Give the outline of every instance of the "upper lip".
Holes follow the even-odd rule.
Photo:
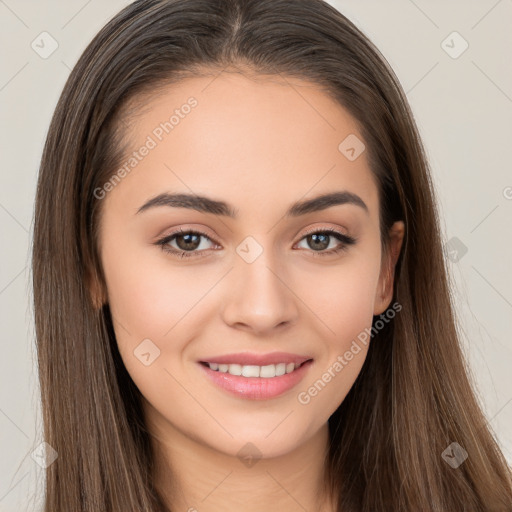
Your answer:
[[[263,366],[272,364],[287,363],[285,364],[293,363],[299,365],[313,358],[309,356],[303,356],[296,354],[281,352],[276,352],[264,354],[250,353],[242,353],[228,354],[204,359],[199,362],[206,363],[229,364],[239,364],[243,366],[248,365]]]

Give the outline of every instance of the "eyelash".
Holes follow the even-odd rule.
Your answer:
[[[333,236],[341,242],[341,246],[327,251],[312,251],[314,256],[322,257],[340,253],[348,250],[349,246],[353,245],[357,242],[357,238],[352,237],[339,232],[331,228],[324,229],[314,229],[306,232],[300,240],[312,234],[325,234]],[[203,257],[202,253],[207,251],[182,251],[174,249],[169,249],[167,244],[177,236],[190,234],[195,235],[200,235],[214,242],[209,235],[201,231],[195,230],[183,230],[181,227],[179,230],[157,241],[155,244],[160,245],[163,251],[177,257],[183,258],[196,257]]]

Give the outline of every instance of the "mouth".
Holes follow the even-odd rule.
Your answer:
[[[263,355],[242,353],[210,358],[206,360],[199,361],[201,369],[216,386],[232,395],[248,399],[263,400],[277,397],[296,386],[303,378],[313,362],[312,357],[286,353],[276,353]]]
[[[216,372],[225,373],[236,376],[242,376],[248,378],[270,378],[279,377],[286,374],[290,374],[312,359],[308,359],[302,363],[287,363],[283,362],[275,364],[271,364],[262,366],[258,365],[243,365],[238,363],[230,364],[223,364],[208,362],[201,362],[201,364]]]

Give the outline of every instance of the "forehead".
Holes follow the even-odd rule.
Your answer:
[[[316,84],[283,75],[252,76],[231,72],[217,74],[188,78],[145,97],[136,115],[129,120],[128,138],[130,151],[122,164],[129,162],[131,151],[136,152],[145,145],[152,148],[142,157],[138,156],[128,175],[109,195],[127,198],[136,203],[132,205],[133,212],[149,196],[164,192],[182,192],[202,194],[228,200],[243,214],[250,205],[289,204],[303,197],[329,191],[346,189],[361,196],[370,209],[375,209],[378,192],[364,150],[355,160],[346,157],[344,140],[363,146],[363,139],[356,120]]]

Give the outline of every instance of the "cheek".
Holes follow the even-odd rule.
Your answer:
[[[354,258],[337,267],[331,267],[327,273],[317,272],[312,276],[308,286],[303,286],[300,293],[307,298],[305,302],[314,315],[316,323],[322,327],[322,353],[308,381],[303,383],[297,398],[299,403],[319,415],[319,420],[326,420],[344,399],[360,372],[367,354],[373,317],[375,291],[378,279],[378,262],[376,258]]]
[[[180,373],[187,351],[187,343],[205,323],[205,318],[215,312],[215,301],[211,301],[208,292],[224,273],[205,269],[200,275],[193,265],[180,267],[178,263],[170,262],[160,254],[155,258],[137,252],[136,246],[122,253],[117,250],[118,243],[104,246],[103,264],[117,343],[124,365],[139,389],[146,397],[155,397],[162,393],[166,396],[173,393],[172,379],[164,370],[173,374]],[[153,361],[146,367],[143,361],[146,353],[151,354],[145,358]],[[180,388],[174,391],[179,394]],[[155,253],[161,249],[155,248]]]
[[[138,255],[136,249],[121,254],[114,246],[105,246],[103,256],[103,263],[108,293],[108,297],[118,348],[125,367],[137,387],[149,402],[157,401],[162,397],[170,397],[179,398],[181,390],[171,376],[175,374],[182,361],[182,354],[188,338],[185,331],[193,307],[207,290],[190,272],[181,272],[176,269],[162,268],[162,264]]]
[[[105,247],[104,256],[104,266],[111,311],[113,315],[126,329],[121,335],[124,340],[128,331],[134,336],[133,342],[142,337],[162,339],[189,313],[200,303],[201,299],[218,278],[214,275],[206,274],[204,279],[199,279],[192,266],[180,268],[167,262],[161,257],[157,259],[139,256],[135,250],[128,254],[116,255],[115,248]]]
[[[345,343],[350,340],[366,327],[371,326],[374,308],[375,292],[378,280],[378,264],[374,258],[353,256],[336,266],[320,268],[312,268],[309,272],[302,268],[297,276],[293,288],[298,297],[302,300],[316,320],[323,326],[323,331],[327,337],[338,349],[342,349]]]

